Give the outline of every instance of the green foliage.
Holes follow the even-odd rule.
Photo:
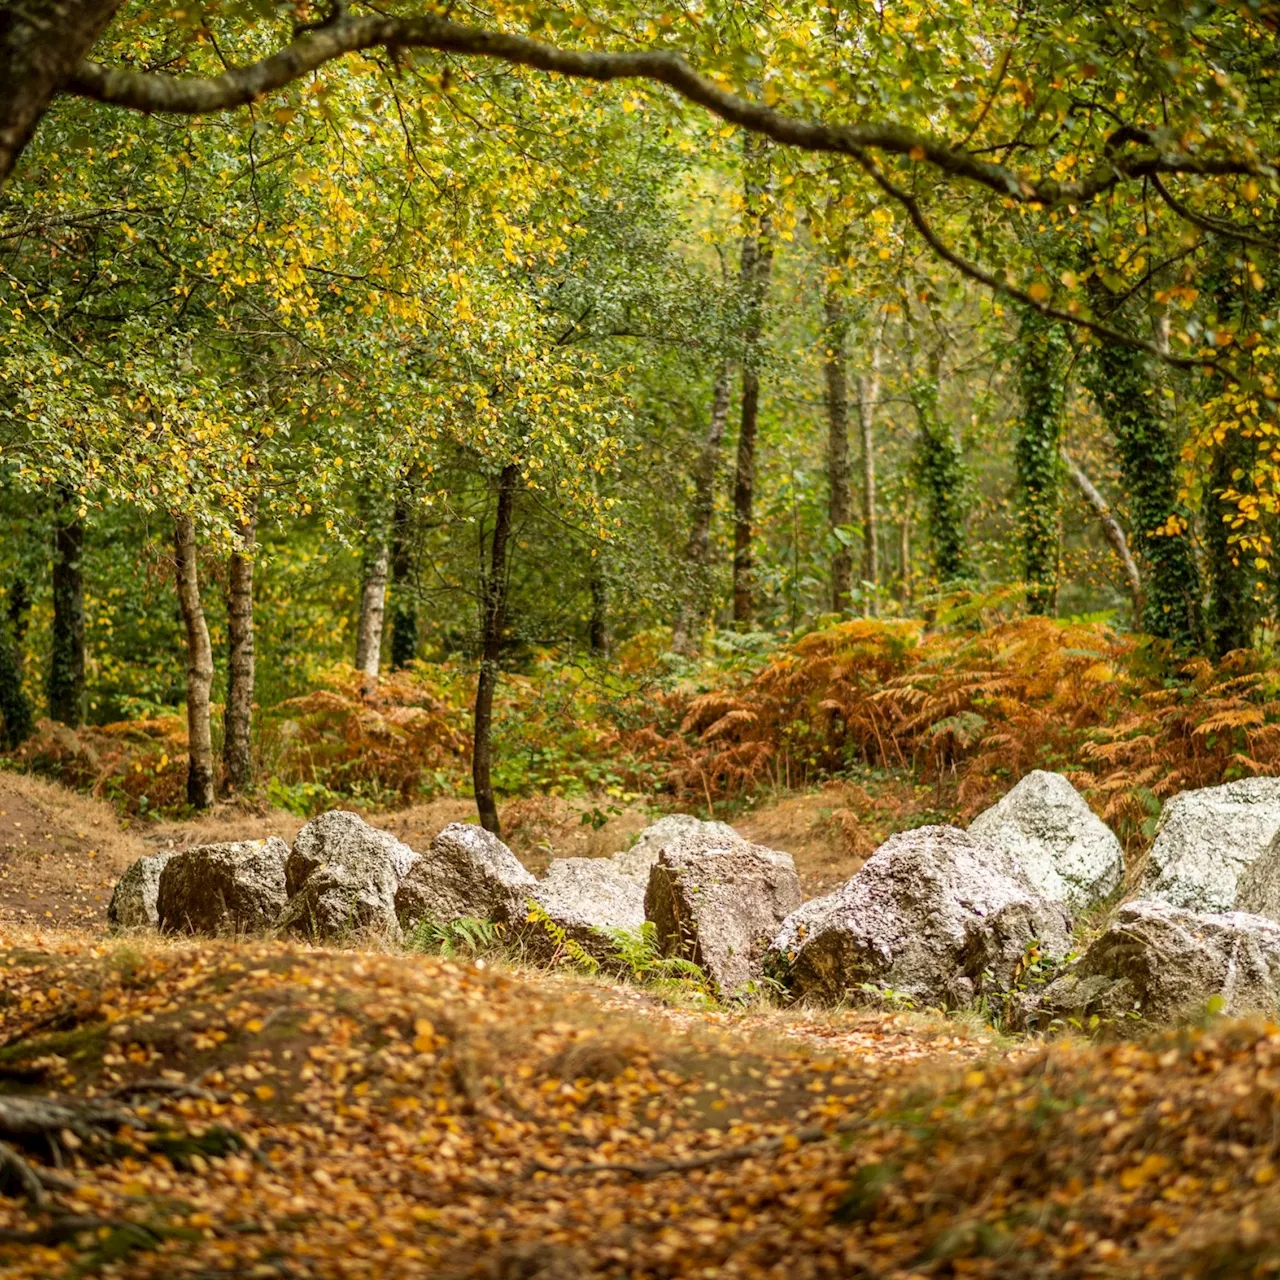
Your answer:
[[[452,957],[460,956],[473,957],[493,953],[501,948],[503,941],[503,926],[490,920],[474,917],[462,917],[443,924],[423,919],[406,935],[405,946],[410,950]]]
[[[935,580],[942,585],[952,584],[965,576],[967,569],[964,526],[965,472],[960,451],[949,428],[939,415],[939,390],[936,378],[924,378],[911,384],[910,396],[919,424],[916,467],[925,497]]]
[[[549,916],[545,909],[533,898],[526,900],[527,922],[542,930],[553,946],[552,963],[556,963],[562,958],[584,973],[594,974],[600,971],[600,961],[586,950]]]
[[[661,951],[655,923],[646,920],[636,931],[619,928],[600,928],[596,930],[611,943],[616,962],[625,976],[638,983],[675,987],[706,995],[711,994],[711,984],[705,972],[694,962],[686,958],[666,955]]]

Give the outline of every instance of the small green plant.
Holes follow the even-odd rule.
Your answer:
[[[406,946],[411,950],[449,957],[481,955],[498,949],[502,940],[502,926],[490,920],[477,917],[464,917],[445,923],[421,920],[406,937]]]
[[[528,899],[526,904],[528,913],[526,918],[528,923],[540,926],[554,944],[552,964],[562,956],[582,971],[592,975],[600,970],[600,961],[588,952],[575,940],[569,937],[564,928],[556,923],[536,900]]]
[[[609,941],[618,967],[625,976],[640,984],[673,984],[692,988],[710,994],[711,984],[705,972],[693,961],[683,957],[664,955],[661,949],[655,923],[646,920],[638,929],[600,928],[595,930]]]
[[[867,982],[859,983],[857,989],[869,996],[884,1009],[899,1011],[914,1011],[917,1007],[917,1001],[910,994],[898,991],[890,987]]]

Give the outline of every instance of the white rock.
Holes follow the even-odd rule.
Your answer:
[[[1280,829],[1280,778],[1246,778],[1216,787],[1184,792],[1172,797],[1164,806],[1144,877],[1142,896],[1199,912],[1229,912],[1236,907],[1240,876],[1267,848]]]
[[[611,860],[620,871],[638,880],[643,885],[647,884],[651,868],[655,865],[663,846],[676,841],[700,840],[722,847],[728,842],[748,843],[733,828],[719,821],[706,821],[687,814],[669,814],[644,829],[630,848],[612,855]]]
[[[150,927],[157,928],[159,924],[157,905],[160,875],[165,865],[174,854],[171,850],[138,858],[121,876],[114,889],[107,911],[109,927],[114,930]]]
[[[1023,777],[999,802],[975,818],[968,829],[974,838],[1014,856],[1038,894],[1065,903],[1074,911],[1091,908],[1109,896],[1120,884],[1124,870],[1123,852],[1117,837],[1094,813],[1066,777],[1058,773],[1036,770]]]

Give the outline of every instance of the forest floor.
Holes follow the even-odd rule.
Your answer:
[[[27,1143],[27,1168],[64,1164],[24,1201],[7,1150],[0,1144],[0,1274],[17,1280],[89,1274],[128,1277],[442,1277],[538,1280],[614,1277],[1251,1276],[1280,1272],[1280,1027],[1211,1023],[1135,1044],[1005,1037],[973,1017],[756,1006],[729,1009],[654,989],[479,959],[312,949],[292,944],[106,936],[103,914],[113,878],[139,851],[218,838],[292,834],[300,819],[222,811],[199,822],[121,827],[111,809],[37,780],[0,775],[0,1109],[22,1099],[53,1099],[70,1109]],[[760,808],[738,829],[795,852],[810,894],[855,870],[859,858],[828,838],[842,796],[829,791]],[[597,830],[581,823],[581,807],[543,800],[506,813],[514,847],[534,867],[550,848],[605,854],[653,816],[625,809]],[[414,843],[467,810],[442,801],[378,819]]]

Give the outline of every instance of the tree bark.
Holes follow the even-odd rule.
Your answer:
[[[1068,476],[1098,519],[1104,534],[1120,562],[1127,582],[1132,602],[1134,622],[1139,623],[1142,617],[1143,601],[1141,575],[1131,552],[1125,531],[1102,495],[1076,460],[1063,447],[1061,457]]]
[[[899,601],[905,607],[911,604],[913,597],[913,588],[911,566],[910,522],[908,513],[904,512],[899,527],[899,543],[898,547],[899,561]]]
[[[764,187],[752,173],[753,162],[763,147],[748,136],[745,152],[747,219],[757,219],[757,225],[743,237],[740,270],[744,308],[741,416],[735,473],[734,504],[733,617],[735,624],[749,627],[754,614],[753,507],[759,400],[759,373],[764,304],[771,271],[773,251],[772,223],[768,209],[763,207]]]
[[[864,539],[862,572],[864,581],[870,586],[869,612],[874,616],[878,611],[879,560],[875,457],[874,448],[874,415],[880,393],[880,374],[881,356],[879,342],[872,349],[870,374],[861,376],[858,385],[858,408],[863,480],[862,491],[862,508]]]
[[[174,513],[175,581],[185,629],[187,649],[186,680],[189,757],[187,788],[188,803],[197,811],[210,809],[214,801],[214,778],[211,730],[210,698],[214,671],[211,645],[200,593],[194,521],[189,514]]]
[[[30,606],[30,595],[26,580],[18,575],[9,590],[6,615],[0,627],[0,734],[0,741],[7,750],[15,749],[34,731],[34,712],[31,700],[25,691],[23,676],[23,643],[25,635],[27,611]]]
[[[473,721],[473,788],[481,826],[500,837],[501,827],[491,778],[493,700],[499,677],[504,638],[507,596],[507,551],[520,472],[514,463],[503,467],[499,480],[497,506],[488,567],[483,576],[481,597],[482,651]]]
[[[85,619],[83,589],[83,570],[84,524],[78,513],[78,496],[68,488],[58,487],[54,509],[52,586],[53,602],[52,644],[48,685],[49,717],[72,727],[83,725],[85,710]]]
[[[413,591],[413,558],[412,525],[409,481],[397,491],[393,512],[390,562],[392,603],[391,666],[393,670],[402,670],[416,658],[418,635],[418,617]]]
[[[605,580],[599,554],[591,562],[590,582],[591,608],[588,632],[588,640],[590,651],[598,657],[608,657],[610,642],[608,622],[608,586]]]
[[[831,605],[834,612],[843,613],[850,605],[852,580],[852,554],[846,541],[852,511],[847,374],[845,362],[845,348],[848,324],[844,304],[838,292],[838,278],[829,280],[824,301],[824,366],[828,423],[827,460],[829,500],[828,507],[829,528],[836,546],[831,565]]]
[[[357,638],[355,666],[364,676],[362,685],[366,694],[376,688],[379,673],[384,624],[389,555],[388,541],[383,530],[378,528],[371,532],[365,551],[365,560]]]
[[[0,7],[0,186],[7,180],[56,92],[65,83],[90,50],[118,8],[121,0],[6,0]]]
[[[715,504],[715,483],[727,424],[731,387],[731,365],[726,359],[722,364],[715,380],[708,428],[693,467],[694,491],[693,515],[685,555],[691,579],[689,594],[680,600],[673,626],[672,647],[674,652],[690,656],[698,652],[700,635],[706,624],[712,605],[711,578],[711,533]]]
[[[227,790],[232,793],[249,791],[253,784],[251,733],[255,672],[255,654],[253,596],[253,547],[256,529],[256,504],[251,504],[240,530],[240,550],[232,552],[229,565],[227,610],[228,616],[228,678],[224,725],[223,763]]]

